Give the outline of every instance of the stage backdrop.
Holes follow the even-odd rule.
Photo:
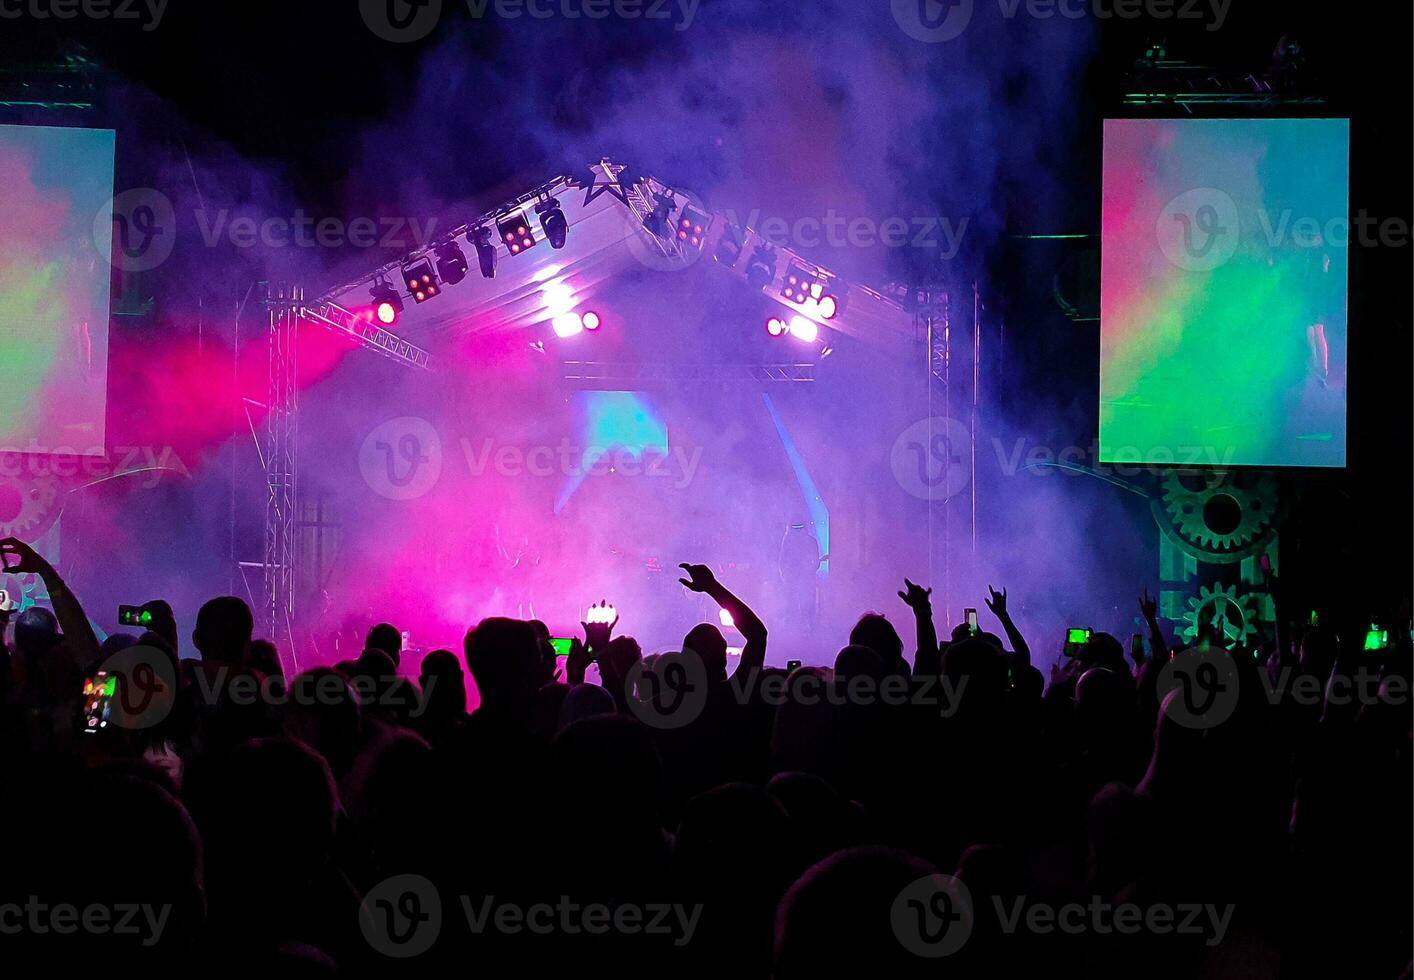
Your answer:
[[[1345,446],[1349,124],[1343,119],[1108,119],[1104,132],[1101,313],[1100,456],[1103,462],[1275,466],[1344,466]]]
[[[0,221],[0,451],[101,455],[104,451],[114,152],[114,131],[90,129],[0,126],[0,197],[5,215]]]

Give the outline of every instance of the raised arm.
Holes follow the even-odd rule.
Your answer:
[[[990,611],[994,614],[1003,627],[1014,654],[1013,669],[1020,669],[1031,665],[1031,655],[1028,644],[1010,616],[1007,605],[1007,592],[1005,588],[999,593],[989,585],[988,589],[989,595],[985,602]]]
[[[925,589],[905,578],[905,589],[897,594],[913,611],[916,628],[916,647],[913,668],[913,674],[937,675],[941,672],[940,651],[931,606],[931,587]]]
[[[91,669],[99,660],[99,644],[79,601],[68,588],[52,565],[27,544],[12,537],[0,541],[0,552],[7,572],[14,574],[37,574],[45,584],[56,618],[77,662],[83,670]]]
[[[733,622],[746,639],[738,669],[757,669],[764,666],[768,632],[764,624],[746,604],[717,581],[710,568],[706,565],[683,563],[679,566],[686,571],[689,577],[680,580],[681,584],[693,591],[706,594],[730,614]]]

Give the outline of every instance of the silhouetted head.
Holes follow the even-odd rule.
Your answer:
[[[662,769],[657,750],[647,729],[635,719],[614,715],[587,718],[570,725],[556,736],[551,749],[554,785],[567,812],[578,812],[577,825],[587,840],[603,842],[606,836],[643,841],[645,835],[661,835],[660,810],[662,787]]]
[[[883,615],[876,613],[866,613],[859,619],[849,636],[850,646],[865,646],[875,651],[882,660],[886,670],[893,672],[903,661],[903,644],[898,634],[892,625]]]
[[[240,663],[251,640],[253,631],[253,616],[247,604],[239,597],[227,596],[211,599],[200,608],[191,639],[204,660],[215,663],[236,664]]]
[[[1076,719],[1083,733],[1093,735],[1114,735],[1119,727],[1132,717],[1134,704],[1134,689],[1129,677],[1102,667],[1094,667],[1082,674],[1075,686]]]
[[[178,631],[173,611],[170,605],[166,600],[156,599],[143,604],[140,609],[151,614],[148,629],[153,632],[163,637],[170,647],[173,653],[177,653],[179,649]]]
[[[246,658],[246,664],[252,668],[259,671],[269,677],[276,677],[283,678],[283,670],[277,649],[273,643],[267,640],[253,640],[249,646]]]
[[[684,651],[692,651],[703,661],[709,680],[724,680],[727,675],[727,642],[718,627],[712,624],[702,623],[692,628],[683,640]]]
[[[425,715],[437,718],[458,717],[465,713],[467,700],[464,672],[458,659],[450,650],[440,649],[427,654],[420,664],[419,685],[422,690]]]
[[[558,723],[557,730],[561,731],[578,721],[603,715],[614,715],[617,709],[613,698],[605,688],[590,684],[578,684],[568,690],[559,708]]]
[[[52,649],[59,641],[58,623],[54,614],[48,609],[37,606],[31,606],[21,612],[15,621],[14,638],[16,650],[27,660],[41,657]]]
[[[1103,667],[1116,672],[1129,673],[1125,659],[1123,645],[1110,633],[1095,633],[1091,638],[1079,651],[1077,655],[1080,664],[1086,667]]]
[[[901,894],[915,882],[937,870],[907,852],[880,847],[864,847],[838,852],[808,869],[785,893],[777,910],[773,976],[778,980],[802,980],[824,976],[873,976],[890,978],[940,977],[938,960],[917,956],[904,946],[895,930],[892,911]]]
[[[836,657],[834,666],[835,674],[839,677],[846,680],[852,677],[861,676],[879,680],[888,673],[882,657],[871,647],[860,645],[851,645],[843,648]]]
[[[393,625],[386,623],[380,623],[370,629],[365,642],[365,649],[381,650],[389,656],[395,665],[399,664],[402,647],[402,639],[401,632]]]
[[[294,676],[290,684],[289,697],[282,717],[284,734],[299,741],[317,751],[328,763],[333,772],[341,777],[350,769],[360,740],[361,722],[361,709],[345,675],[332,668],[317,667]]]
[[[464,643],[466,665],[477,686],[482,708],[518,716],[528,724],[539,684],[542,652],[541,638],[530,623],[506,618],[487,618],[467,633]]]
[[[948,646],[942,658],[943,675],[951,690],[957,692],[958,708],[956,715],[959,719],[998,720],[1010,688],[1007,659],[994,645],[975,637]]]

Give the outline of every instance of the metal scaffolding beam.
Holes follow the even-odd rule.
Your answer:
[[[265,466],[267,490],[263,568],[263,624],[269,639],[283,639],[292,654],[295,649],[293,632],[295,601],[295,543],[298,461],[298,335],[303,297],[299,289],[280,285],[267,290],[268,336],[268,367],[267,410],[263,459]]]

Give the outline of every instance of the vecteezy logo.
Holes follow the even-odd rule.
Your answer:
[[[100,254],[109,257],[112,265],[121,271],[142,272],[156,268],[170,256],[175,244],[175,213],[169,199],[162,192],[149,188],[135,188],[120,193],[113,198],[110,206],[102,207],[94,219],[93,240]]]
[[[442,923],[442,910],[440,896],[432,882],[420,875],[403,874],[382,881],[367,893],[359,909],[360,927],[366,940],[378,952],[391,958],[411,958],[426,952],[438,937]]]
[[[706,667],[701,657],[690,649],[660,654],[649,667],[641,661],[632,667],[626,679],[628,704],[632,713],[648,726],[659,729],[676,729],[686,726],[700,716],[707,703],[709,682]]]
[[[364,440],[359,453],[360,470],[369,487],[381,496],[395,500],[408,500],[420,497],[430,491],[439,479],[442,466],[442,451],[440,439],[430,423],[418,417],[400,417],[388,421],[374,429]]]
[[[425,38],[436,26],[440,19],[442,8],[442,0],[360,0],[360,12],[368,28],[382,39],[397,43],[413,42]]]
[[[959,36],[969,25],[973,12],[973,0],[891,0],[893,16],[902,30],[912,38],[928,43],[938,43],[951,40]]]
[[[169,655],[154,646],[135,644],[116,653],[101,664],[97,670],[116,680],[114,697],[111,702],[107,720],[116,727],[131,730],[145,729],[156,725],[170,714],[175,703],[177,680],[175,664]]]
[[[1240,239],[1240,224],[1237,206],[1232,197],[1220,189],[1205,187],[1190,190],[1176,196],[1165,205],[1157,218],[1155,230],[1160,249],[1173,264],[1190,271],[1210,271],[1226,263],[1236,252]]]
[[[966,487],[970,479],[969,438],[968,430],[959,421],[946,417],[933,417],[915,422],[899,435],[891,449],[890,462],[895,481],[909,494],[925,500],[946,500]]]
[[[974,921],[971,894],[964,883],[951,875],[935,874],[920,878],[903,890],[894,901],[891,911],[891,921],[896,937],[903,946],[918,957],[940,958],[957,952],[970,936]]]
[[[1230,654],[1220,647],[1193,647],[1177,653],[1161,671],[1157,683],[1157,693],[1166,714],[1183,727],[1206,730],[1222,723],[1233,713],[1238,699],[1238,678],[1236,666]]]

